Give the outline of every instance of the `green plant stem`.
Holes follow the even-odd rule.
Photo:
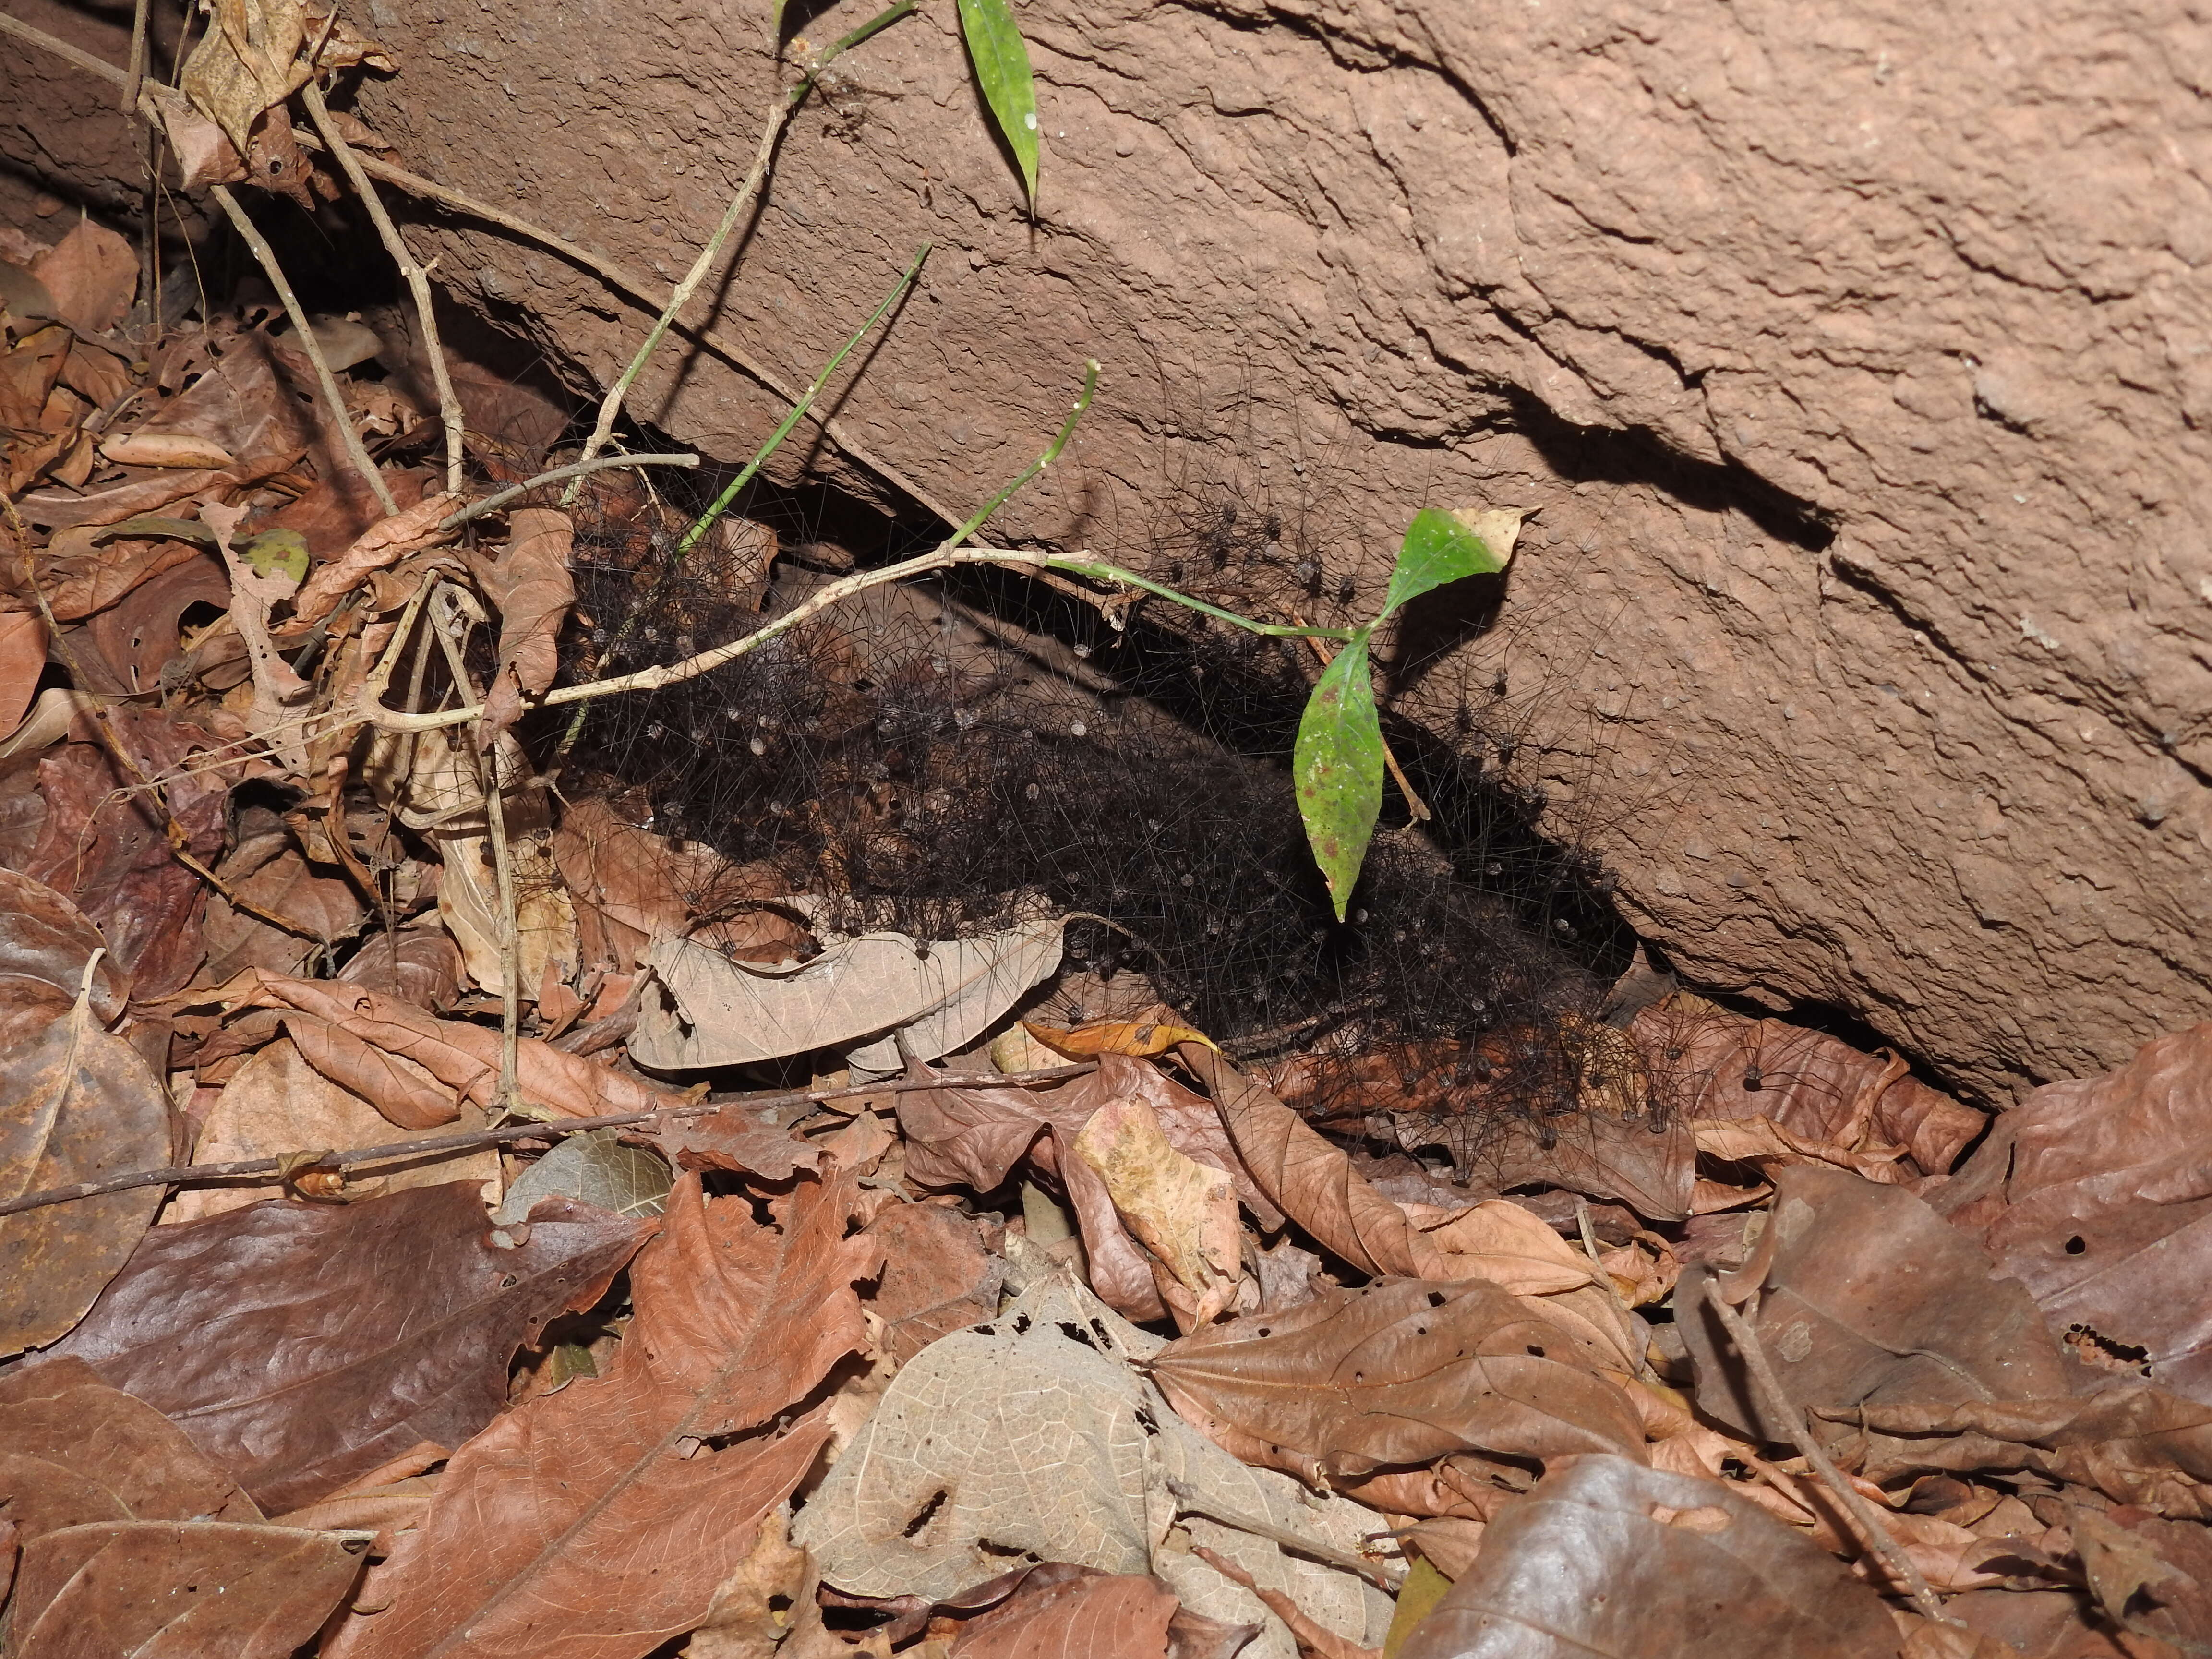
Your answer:
[[[685,532],[674,550],[678,558],[687,556],[754,477],[811,408],[838,368],[872,329],[896,305],[915,282],[934,243],[926,242],[872,313],[831,356],[754,456]]]
[[[673,550],[655,586],[655,595],[680,562],[727,510],[809,410],[848,356],[910,289],[934,244],[927,241],[873,313],[833,355],[741,471],[727,484],[708,509],[690,526]],[[559,742],[553,763],[557,768],[574,750],[589,718],[589,703],[580,705]],[[635,607],[611,639],[602,660],[617,653],[627,641],[643,610]]]

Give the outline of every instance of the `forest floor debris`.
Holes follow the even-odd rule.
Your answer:
[[[665,823],[651,794],[532,720],[540,693],[612,655],[628,621],[577,611],[644,592],[684,652],[682,598],[624,548],[670,539],[665,505],[634,480],[593,473],[566,509],[556,430],[527,453],[471,434],[459,494],[428,415],[359,322],[319,320],[313,354],[274,303],[153,324],[129,245],[88,222],[52,241],[9,232],[0,392],[7,474],[0,628],[0,1569],[9,1652],[416,1655],[1170,1656],[1908,1655],[1912,1659],[2197,1655],[2212,1644],[2212,1437],[2197,1147],[2212,1130],[2212,1024],[2161,1039],[2110,1077],[2049,1085],[1991,1121],[1877,1054],[1690,996],[1526,998],[1488,1035],[1404,1041],[1355,1020],[1237,1050],[1167,963],[1066,947],[1071,918],[1016,891],[963,912],[955,868],[934,891],[962,927],[930,931],[919,878],[885,925],[856,868],[930,870],[930,793],[867,747],[772,805],[851,831],[793,837],[814,878]],[[971,661],[904,659],[890,702],[799,651],[739,746],[763,756],[799,692],[835,741],[917,708],[977,738]],[[717,614],[776,605],[773,533],[729,521],[716,570],[751,569]],[[1075,678],[1023,695],[1048,697],[1078,739],[1094,708]],[[465,514],[465,496],[529,483],[501,510]]]

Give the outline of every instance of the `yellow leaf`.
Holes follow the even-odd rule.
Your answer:
[[[1094,1113],[1074,1141],[1074,1152],[1098,1173],[1126,1225],[1198,1300],[1194,1324],[1201,1327],[1233,1304],[1240,1273],[1242,1241],[1234,1185],[1227,1173],[1188,1158],[1170,1145],[1152,1108],[1134,1097],[1114,1100]]]
[[[1109,1053],[1135,1056],[1152,1056],[1165,1053],[1176,1043],[1190,1040],[1218,1051],[1218,1046],[1200,1033],[1175,1023],[1170,1011],[1158,1004],[1135,1020],[1091,1023],[1067,1030],[1024,1022],[1024,1028],[1033,1038],[1062,1055],[1080,1059]]]

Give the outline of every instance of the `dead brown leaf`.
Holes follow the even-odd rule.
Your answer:
[[[574,531],[567,514],[544,508],[518,508],[509,514],[509,540],[497,560],[478,563],[479,582],[500,615],[498,659],[479,726],[478,744],[484,748],[522,716],[526,702],[549,689],[558,666],[556,637],[576,596],[568,567]]]
[[[410,1129],[453,1121],[464,1101],[488,1109],[496,1103],[500,1064],[500,1031],[464,1021],[440,1019],[420,1008],[366,988],[255,973],[234,988],[241,1006],[289,1010],[284,1027],[307,1060],[326,1076],[366,1098],[392,1121]],[[675,1103],[666,1091],[527,1036],[520,1043],[518,1080],[525,1097],[574,1117],[649,1110]]]
[[[593,1302],[651,1228],[561,1200],[539,1206],[525,1241],[507,1249],[495,1244],[475,1182],[405,1190],[347,1206],[273,1201],[150,1232],[88,1316],[53,1353],[81,1358],[106,1381],[166,1413],[271,1511],[312,1501],[418,1441],[459,1444],[505,1405],[507,1360],[553,1316]]]
[[[1177,1597],[1161,1580],[1149,1575],[1115,1575],[1068,1564],[1051,1563],[1030,1570],[1012,1596],[963,1625],[949,1651],[958,1659],[1165,1659],[1170,1625],[1180,1606]]]
[[[1226,1172],[1188,1158],[1170,1143],[1156,1113],[1140,1098],[1117,1096],[1093,1112],[1068,1149],[1069,1156],[1088,1164],[1103,1183],[1123,1222],[1174,1279],[1157,1286],[1185,1330],[1208,1324],[1236,1303],[1241,1272],[1242,1234],[1233,1184]]]
[[[207,1521],[98,1522],[46,1534],[24,1548],[10,1613],[9,1652],[27,1659],[61,1659],[95,1654],[222,1654],[226,1659],[284,1659],[317,1632],[359,1577],[364,1546],[338,1536],[275,1525]]]
[[[884,1267],[866,1306],[885,1323],[878,1344],[901,1365],[941,1335],[989,1320],[996,1315],[1006,1263],[986,1251],[976,1220],[945,1204],[892,1205],[874,1218],[866,1231],[884,1250]]]
[[[31,271],[45,287],[58,315],[80,334],[103,334],[115,327],[126,316],[135,295],[139,274],[138,258],[127,239],[88,219],[81,219],[57,245],[33,262]]]
[[[300,1151],[381,1145],[402,1139],[370,1104],[329,1080],[306,1062],[292,1042],[282,1038],[252,1054],[228,1080],[203,1121],[192,1162],[207,1164],[278,1157]],[[484,1146],[471,1152],[432,1153],[351,1171],[348,1179],[367,1182],[368,1194],[463,1182],[477,1182],[487,1202],[496,1202],[501,1188],[498,1150]],[[187,1223],[287,1194],[282,1182],[189,1188],[173,1196],[161,1217],[163,1225]]]
[[[133,1047],[99,1022],[88,992],[73,1000],[52,999],[52,1017],[0,1054],[0,1199],[100,1179],[118,1170],[163,1166],[169,1158],[171,1138],[168,1104],[161,1084]],[[71,1329],[127,1261],[160,1201],[160,1189],[149,1187],[39,1207],[0,1218],[0,1354],[49,1344]]]
[[[32,1368],[16,1367],[0,1377],[0,1511],[23,1542],[65,1527],[101,1521],[205,1519],[259,1522],[262,1513],[228,1474],[207,1460],[176,1425],[152,1407],[102,1382],[82,1361],[72,1358]]]
[[[1241,1459],[1296,1474],[1311,1483],[1476,1450],[1544,1459],[1603,1449],[1642,1457],[1644,1431],[1621,1389],[1592,1372],[1588,1358],[1569,1334],[1496,1286],[1482,1280],[1443,1284],[1401,1279],[1328,1293],[1280,1314],[1246,1316],[1181,1337],[1153,1358],[1152,1376],[1181,1414]]]
[[[342,982],[357,985],[434,1013],[450,1010],[460,994],[463,969],[459,949],[441,927],[417,926],[375,935],[364,944],[335,975]]]
[[[33,611],[0,608],[0,736],[14,731],[22,720],[36,694],[46,664],[47,640],[44,622]]]
[[[1826,1035],[1772,1019],[1750,1020],[1680,992],[1642,1011],[1632,1030],[1648,1056],[1656,1086],[1674,1112],[1687,1119],[1716,1121],[1765,1119],[1802,1146],[1820,1145],[1854,1153],[1893,1146],[1910,1156],[1917,1174],[1941,1175],[1987,1122],[1984,1115],[1911,1078],[1901,1059],[1887,1050],[1870,1056]]]
[[[1695,1362],[1698,1407],[1717,1423],[1753,1437],[1788,1441],[1794,1430],[1753,1404],[1741,1364],[1705,1298],[1717,1294],[1740,1304],[1757,1295],[1754,1332],[1780,1367],[1797,1407],[1824,1410],[1892,1403],[2057,1396],[2069,1388],[2057,1346],[2025,1290],[2016,1281],[1995,1279],[1988,1255],[1911,1193],[1819,1165],[1802,1164],[1777,1171],[1777,1197],[1765,1233],[1746,1267],[1723,1279],[1702,1277],[1694,1303],[1686,1291],[1678,1326]]]
[[[38,781],[47,808],[37,843],[20,867],[23,872],[69,896],[98,927],[141,1000],[155,1000],[186,985],[204,956],[199,919],[205,890],[200,878],[174,858],[159,812],[145,792],[97,744],[70,743],[46,753],[38,763]],[[193,757],[213,744],[207,733],[150,709],[120,704],[109,710],[111,727],[144,777],[163,780],[161,792],[194,855],[204,860],[216,856],[223,841],[227,781],[219,772],[191,768]]]
[[[703,1199],[697,1176],[683,1176],[671,1198],[665,1232],[637,1257],[631,1275],[637,1311],[608,1376],[576,1382],[511,1412],[454,1454],[423,1526],[403,1541],[385,1584],[388,1610],[348,1623],[331,1649],[331,1659],[394,1659],[434,1650],[457,1658],[560,1649],[578,1659],[634,1659],[704,1619],[718,1589],[751,1552],[760,1525],[807,1470],[827,1432],[818,1410],[779,1432],[754,1433],[806,1395],[866,1338],[854,1283],[876,1269],[875,1243],[845,1235],[859,1191],[849,1175],[806,1178],[775,1205],[776,1225],[757,1224],[744,1198]],[[638,1545],[650,1539],[653,1570],[639,1571]]]
[[[2046,1085],[2007,1113],[1958,1177],[1933,1200],[1954,1222],[1985,1241],[2003,1270],[2022,1280],[2055,1329],[2081,1328],[2093,1341],[2141,1351],[2149,1375],[2166,1388],[2212,1403],[2212,1308],[2202,1296],[2174,1294],[2177,1284],[2200,1282],[2212,1269],[2211,1188],[2199,1150],[2212,1129],[2212,1022],[2153,1041],[2124,1067],[2099,1078]]]
[[[83,985],[85,967],[100,951],[91,984],[91,1012],[103,1026],[121,1017],[131,990],[129,977],[114,961],[96,927],[67,897],[31,878],[0,867],[0,1048],[9,1045],[21,1031],[51,1020],[74,1001]]]
[[[1491,1522],[1474,1563],[1405,1643],[1401,1659],[1864,1659],[1895,1652],[1899,1638],[1881,1599],[1835,1561],[1723,1484],[1646,1468],[1615,1455],[1578,1458]]]
[[[1381,1196],[1353,1170],[1347,1155],[1319,1135],[1266,1089],[1242,1073],[1210,1047],[1185,1042],[1176,1048],[1177,1057],[1206,1084],[1245,1168],[1267,1200],[1334,1254],[1364,1274],[1441,1277],[1440,1254],[1409,1221],[1402,1208]]]

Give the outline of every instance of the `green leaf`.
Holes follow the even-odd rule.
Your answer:
[[[264,531],[248,541],[240,551],[250,567],[259,575],[285,575],[295,583],[304,580],[309,567],[309,547],[303,535],[295,529],[279,527]]]
[[[967,47],[980,84],[996,123],[1020,167],[1031,212],[1035,210],[1039,161],[1038,120],[1033,77],[1026,46],[1007,0],[957,0]]]
[[[1293,753],[1293,775],[1297,802],[1315,857],[1328,886],[1337,917],[1342,921],[1379,814],[1384,765],[1383,748],[1370,677],[1367,629],[1362,629],[1328,666],[1314,690],[1301,720]]]
[[[1407,602],[1437,587],[1470,575],[1501,572],[1510,562],[1523,514],[1510,509],[1488,510],[1423,508],[1415,514],[1406,533],[1377,623]]]
[[[787,0],[771,0],[771,36],[780,49],[781,41],[783,20]]]

